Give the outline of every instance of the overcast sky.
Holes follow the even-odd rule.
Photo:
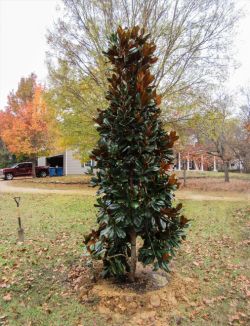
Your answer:
[[[239,25],[237,29],[237,34],[234,39],[233,50],[235,54],[235,58],[239,66],[236,70],[232,70],[230,76],[228,84],[230,89],[234,91],[245,85],[250,83],[250,36],[249,38],[250,32],[250,0],[235,0],[237,6],[242,9],[243,14],[239,22]]]
[[[26,76],[33,72],[37,74],[39,80],[43,81],[46,77],[45,51],[48,49],[45,36],[47,28],[53,26],[53,21],[56,17],[56,7],[59,1],[55,0],[0,0],[0,109],[6,105],[7,96],[10,91],[17,88],[18,83],[21,77]]]
[[[0,0],[0,109],[3,109],[6,104],[7,96],[12,89],[16,90],[19,81],[22,76],[28,76],[32,71],[36,73],[40,81],[44,81],[47,74],[45,60],[45,54],[47,47],[45,35],[47,29],[52,26],[57,14],[56,9],[60,0]],[[250,81],[250,0],[236,0],[237,6],[243,7],[245,16],[241,18],[238,33],[235,39],[234,44],[235,58],[241,66],[236,71],[232,71],[228,85],[231,91],[234,92]]]

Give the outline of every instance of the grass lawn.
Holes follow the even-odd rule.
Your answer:
[[[90,175],[73,175],[69,176],[54,177],[38,178],[32,178],[28,177],[22,180],[26,180],[26,182],[34,183],[49,184],[49,183],[56,184],[89,184],[90,180],[92,176]],[[19,179],[14,179],[17,180]]]
[[[83,235],[95,225],[95,210],[93,206],[95,198],[86,196],[40,195],[21,194],[21,213],[25,231],[25,244],[21,245],[16,243],[17,231],[17,221],[13,195],[0,194],[0,325],[82,325],[86,326],[103,325],[132,325],[129,321],[131,317],[127,315],[125,310],[120,320],[113,321],[96,309],[98,302],[94,302],[86,304],[80,302],[78,294],[70,288],[67,276],[72,267],[77,263],[82,252],[82,243]],[[183,201],[187,217],[193,220],[186,242],[182,247],[173,264],[173,274],[177,273],[181,277],[195,281],[197,291],[191,291],[183,294],[182,298],[176,298],[177,305],[173,311],[168,311],[163,305],[155,310],[155,324],[147,320],[138,325],[227,325],[247,324],[247,297],[250,293],[247,289],[247,271],[249,260],[249,251],[247,247],[249,243],[249,220],[250,207],[245,202]]]
[[[250,174],[242,173],[230,173],[230,182],[225,184],[224,179],[224,172],[202,171],[187,171],[187,186],[186,188],[194,190],[203,191],[232,191],[243,192],[250,191]],[[6,183],[12,186],[18,187],[22,187],[44,189],[56,189],[67,190],[74,189],[79,190],[86,189],[89,185],[91,177],[90,175],[74,175],[70,176],[57,177],[35,178],[36,179],[28,178],[16,178],[12,181]],[[182,176],[183,178],[183,171],[174,171],[180,179],[180,182],[183,183]]]
[[[189,170],[190,171],[186,171],[186,177],[189,178],[215,178],[224,179],[224,172],[205,171],[201,171]],[[229,171],[229,175],[230,179],[245,180],[250,180],[250,173],[249,173],[230,172]],[[176,175],[181,178],[183,178],[183,171],[175,171]]]
[[[41,178],[34,178],[34,179],[29,177],[27,178],[14,178],[14,180],[10,182],[7,183],[9,184],[18,187],[28,187],[46,189],[83,189],[89,186],[91,176],[87,175],[76,175],[74,176],[51,177]]]

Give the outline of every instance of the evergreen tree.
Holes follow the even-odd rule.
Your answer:
[[[107,276],[112,275],[119,276],[128,274],[130,280],[134,282],[137,260],[145,265],[153,263],[154,269],[161,268],[168,271],[168,264],[185,235],[183,229],[188,226],[188,221],[181,213],[181,203],[173,208],[174,191],[179,186],[174,174],[169,171],[174,160],[172,147],[177,137],[175,132],[165,133],[160,117],[160,111],[159,107],[161,99],[157,94],[154,84],[154,78],[150,73],[150,67],[158,60],[153,54],[156,48],[153,43],[148,41],[150,35],[146,35],[143,29],[136,27],[129,29],[118,28],[117,32],[110,37],[108,51],[104,53],[112,65],[111,74],[109,80],[109,90],[106,97],[110,104],[106,110],[99,110],[99,115],[95,120],[100,137],[97,147],[92,153],[92,158],[97,161],[97,176],[92,179],[93,186],[99,186],[97,205],[99,212],[98,217],[99,229],[85,237],[85,243],[88,250],[94,258],[103,260],[104,266],[103,273]],[[136,240],[139,235],[142,240],[142,244],[137,253]]]

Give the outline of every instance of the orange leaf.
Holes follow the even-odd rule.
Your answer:
[[[189,222],[190,220],[185,217],[182,215],[180,221],[181,226],[183,226]]]
[[[172,256],[170,254],[166,253],[164,253],[162,257],[162,260],[165,261],[170,260],[168,259]]]
[[[168,184],[171,185],[175,185],[177,183],[177,179],[175,174],[174,173],[169,177],[168,182]]]
[[[156,105],[158,105],[158,107],[161,103],[161,96],[159,95],[157,95],[155,99]]]

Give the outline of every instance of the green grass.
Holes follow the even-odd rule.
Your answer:
[[[189,298],[195,303],[194,307],[189,308],[185,307],[185,312],[189,317],[195,312],[195,318],[192,322],[192,325],[228,325],[231,317],[240,314],[247,314],[248,309],[246,296],[244,290],[247,284],[245,280],[249,275],[249,256],[250,252],[247,243],[250,235],[249,228],[250,207],[247,203],[243,204],[224,202],[200,202],[190,201],[185,203],[185,207],[186,215],[193,219],[187,240],[185,244],[181,249],[178,257],[176,261],[176,270],[182,270],[184,275],[196,278],[199,285],[199,292]],[[242,324],[247,325],[246,317],[242,318],[240,317]],[[183,325],[189,325],[190,321],[185,321]]]
[[[78,259],[82,252],[82,244],[83,236],[94,224],[94,197],[55,196],[21,195],[21,212],[22,220],[25,230],[25,245],[16,245],[17,231],[16,209],[11,195],[1,195],[0,208],[0,316],[6,315],[10,325],[28,325],[29,321],[33,325],[77,325],[84,321],[83,325],[102,325],[106,324],[91,309],[80,304],[76,296],[68,295],[69,289],[65,280],[67,269]],[[3,296],[10,292],[12,298],[11,302],[4,302]],[[10,288],[1,288],[1,279],[7,284]],[[49,305],[49,312],[45,309]]]
[[[91,177],[90,175],[74,175],[72,176],[53,177],[39,178],[14,178],[14,180],[8,183],[15,186],[20,187],[27,187],[47,189],[83,189],[87,187],[89,185]]]
[[[97,313],[93,306],[80,303],[76,294],[71,291],[66,280],[67,272],[72,264],[76,263],[82,252],[82,245],[83,235],[95,225],[95,211],[93,207],[95,198],[86,196],[37,195],[21,194],[21,212],[22,220],[25,230],[25,245],[16,244],[17,232],[16,210],[13,199],[13,195],[1,194],[0,201],[0,317],[7,316],[0,323],[11,325],[82,325],[87,326],[106,325],[106,321]],[[248,251],[244,243],[249,235],[246,227],[249,211],[246,203],[184,201],[186,217],[193,219],[187,240],[181,249],[174,263],[174,270],[184,276],[192,277],[197,280],[198,289],[197,293],[188,295],[188,302],[177,307],[183,319],[181,325],[195,325],[227,325],[231,315],[247,312],[243,281],[246,276]],[[8,303],[3,299],[7,294],[11,294],[11,299]],[[170,320],[168,325],[176,325],[175,320]],[[204,300],[212,300],[212,303],[204,304]],[[239,316],[244,325],[245,317]]]
[[[248,183],[250,180],[250,174],[242,173],[230,173],[230,177],[231,183],[224,183],[224,172],[202,171],[194,171],[190,170],[192,171],[187,171],[187,188],[193,189],[198,187],[198,190],[208,191],[210,190],[215,191],[222,190],[223,192],[228,190],[232,191],[235,187],[235,191],[246,191],[249,187]],[[9,185],[17,187],[23,187],[43,189],[76,190],[86,190],[87,187],[89,190],[93,188],[88,188],[91,177],[90,175],[73,175],[71,176],[56,177],[36,178],[35,179],[29,178],[15,178],[12,182],[8,182]],[[182,183],[183,171],[175,171]]]
[[[45,183],[66,184],[87,184],[89,183],[92,176],[90,175],[72,175],[68,176],[55,177],[37,178],[33,179],[31,178],[27,178],[26,180],[33,183],[42,183],[47,184]]]
[[[224,172],[205,171],[201,171],[189,170],[190,171],[186,171],[186,174],[187,178],[215,178],[224,179]],[[244,173],[234,172],[230,172],[229,175],[230,179],[231,179],[250,180],[250,173]],[[181,179],[183,176],[183,171],[175,171],[176,175],[178,175]]]

